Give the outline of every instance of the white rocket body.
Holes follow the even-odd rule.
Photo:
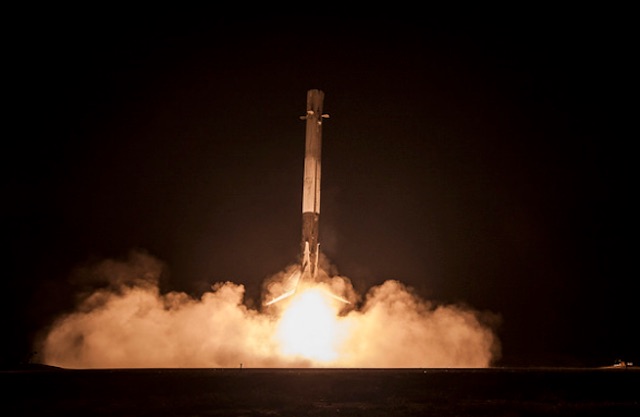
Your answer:
[[[324,94],[321,90],[308,90],[307,97],[307,114],[301,118],[306,121],[306,139],[303,184],[302,209],[302,236],[301,249],[302,255],[301,264],[303,277],[308,273],[310,279],[315,279],[317,272],[319,248],[319,225],[321,176],[322,119],[329,116],[322,114],[322,109]]]
[[[300,281],[313,282],[317,279],[319,251],[319,225],[321,176],[322,119],[330,117],[322,112],[324,94],[321,90],[314,89],[307,91],[307,114],[299,118],[306,121],[306,138],[303,181],[302,206],[302,232],[300,269],[289,278],[289,290],[264,305],[271,305],[292,295],[296,292]],[[334,298],[348,304],[349,302],[343,298],[332,293],[328,294]]]

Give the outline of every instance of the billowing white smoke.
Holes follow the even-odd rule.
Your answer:
[[[102,282],[102,287],[83,296],[76,311],[59,318],[43,337],[40,350],[43,363],[69,368],[210,367],[294,367],[317,366],[346,367],[487,367],[500,355],[500,346],[489,324],[496,316],[453,305],[435,305],[419,298],[398,281],[388,281],[370,290],[362,303],[354,303],[337,318],[348,326],[349,332],[342,342],[337,358],[325,364],[283,354],[276,337],[281,311],[273,307],[263,312],[244,305],[244,286],[230,282],[218,283],[198,299],[181,292],[160,293],[157,283],[164,267],[160,261],[143,252],[133,252],[126,262],[108,260],[80,271],[80,275]],[[354,301],[358,298],[348,279],[340,276],[324,276],[328,290]],[[283,288],[281,284],[289,271],[284,271],[269,280],[268,289],[276,294]]]

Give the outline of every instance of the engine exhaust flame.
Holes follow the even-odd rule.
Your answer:
[[[338,310],[333,299],[329,296],[327,292],[317,287],[307,289],[296,295],[284,311],[279,321],[276,334],[281,347],[282,354],[302,357],[320,363],[329,363],[339,358],[339,343],[343,340],[346,333],[345,323],[341,323],[338,318]]]

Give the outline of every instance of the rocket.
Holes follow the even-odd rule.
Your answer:
[[[330,117],[322,112],[324,93],[320,90],[314,89],[307,92],[307,108],[306,115],[300,117],[301,120],[306,120],[306,140],[304,164],[302,204],[302,219],[301,268],[303,277],[315,280],[317,275],[319,248],[319,224],[321,180],[321,155],[322,133],[322,119]]]
[[[294,294],[300,281],[312,282],[316,281],[318,270],[319,248],[319,225],[320,207],[322,122],[324,118],[329,118],[328,114],[322,114],[324,96],[324,92],[317,89],[312,89],[307,91],[307,113],[299,118],[306,121],[306,134],[302,199],[302,235],[301,244],[300,267],[290,278],[291,289],[265,304],[267,306],[273,304]],[[334,294],[328,294],[345,303],[350,304],[347,300]]]

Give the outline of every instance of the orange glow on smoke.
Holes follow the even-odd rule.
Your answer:
[[[338,307],[335,300],[323,290],[317,287],[313,287],[296,294],[283,312],[277,328],[276,335],[282,354],[307,359],[319,364],[329,363],[338,359],[340,346],[347,334],[346,323],[341,321],[338,315]]]
[[[497,317],[487,312],[476,311],[466,306],[436,303],[421,298],[399,280],[388,280],[367,290],[362,297],[356,293],[348,278],[329,274],[320,268],[317,282],[298,286],[295,293],[259,311],[244,302],[244,286],[230,282],[217,282],[197,299],[183,292],[161,293],[158,283],[163,270],[163,262],[145,253],[134,252],[128,260],[106,260],[77,270],[79,282],[109,283],[86,293],[75,311],[61,316],[42,334],[43,339],[36,347],[44,364],[68,368],[207,368],[244,366],[259,368],[290,367],[371,367],[380,368],[487,367],[500,355],[500,344],[491,327]],[[271,300],[291,290],[290,277],[299,266],[293,265],[266,280],[264,300]]]

